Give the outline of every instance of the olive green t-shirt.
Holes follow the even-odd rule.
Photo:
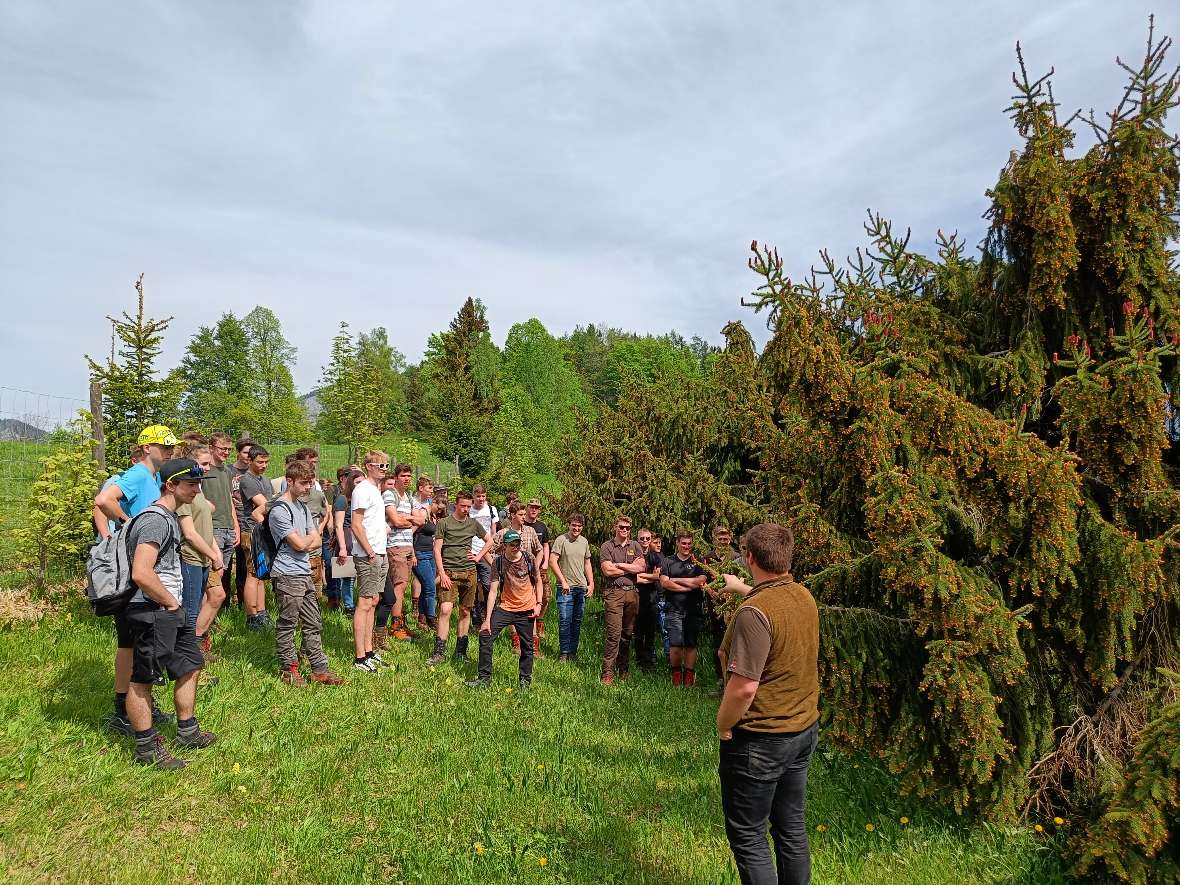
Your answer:
[[[581,535],[575,540],[571,540],[567,534],[562,534],[554,542],[551,549],[551,555],[557,559],[557,564],[568,583],[572,587],[583,587],[587,585],[585,565],[590,556],[590,547],[589,542],[585,535]]]
[[[178,520],[186,516],[192,518],[195,529],[202,539],[210,546],[214,547],[213,522],[213,512],[202,490],[196,497],[191,504],[180,505],[176,510],[176,516]],[[182,563],[204,567],[211,565],[210,560],[197,551],[187,539],[182,542],[180,554]]]
[[[206,498],[215,508],[212,515],[212,524],[215,529],[233,529],[233,516],[232,512],[234,505],[232,494],[233,466],[227,463],[220,467],[214,466],[210,467],[202,484],[202,492]]]
[[[474,563],[467,558],[471,550],[471,540],[476,537],[486,539],[487,533],[478,521],[470,517],[461,521],[449,515],[437,523],[436,540],[442,540],[442,563],[445,570],[462,570],[474,568]]]

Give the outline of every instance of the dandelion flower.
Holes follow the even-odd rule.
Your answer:
[[[821,823],[816,826],[816,831],[821,833],[827,831],[827,826]]]
[[[537,770],[543,771],[545,767],[543,763],[538,763],[537,768]]]
[[[865,825],[865,830],[870,833],[875,831],[875,827],[873,823],[869,823]]]
[[[906,816],[902,816],[899,820],[900,824],[904,826],[909,824],[909,818]]]
[[[1044,829],[1042,825],[1038,823],[1034,827],[1034,831],[1038,833],[1042,833]]]
[[[481,856],[485,853],[486,849],[481,842],[476,842],[473,847],[475,852],[477,856]]]
[[[246,787],[243,785],[239,785],[238,790],[238,791],[242,793],[246,793],[247,791]]]
[[[505,693],[510,694],[512,693],[512,689],[511,687],[507,687],[505,690]]]
[[[232,769],[234,773],[240,772],[240,764],[236,762],[233,765],[233,769]]]
[[[1065,824],[1065,820],[1058,816],[1053,817],[1053,823],[1058,826],[1061,826]]]
[[[543,856],[538,858],[538,864],[542,867],[546,866],[548,862],[546,857]]]

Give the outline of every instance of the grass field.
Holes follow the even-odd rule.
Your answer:
[[[172,774],[133,766],[131,742],[105,734],[100,725],[110,709],[113,631],[76,601],[36,624],[18,624],[0,632],[0,729],[0,867],[11,881],[206,881],[701,883],[736,882],[720,816],[712,722],[717,701],[708,688],[671,690],[666,675],[638,676],[621,686],[605,689],[596,680],[601,634],[601,605],[591,604],[579,664],[557,664],[554,611],[531,692],[515,690],[515,659],[503,639],[497,650],[494,688],[484,693],[461,685],[475,670],[448,665],[427,672],[425,639],[391,650],[394,669],[370,676],[351,671],[350,628],[338,613],[325,613],[325,639],[333,664],[349,681],[340,688],[291,689],[275,679],[273,634],[247,634],[236,611],[215,638],[220,686],[198,693],[198,716],[220,741],[205,751],[188,753],[189,768]],[[808,812],[816,883],[1049,883],[1064,880],[1050,841],[1029,831],[966,827],[933,809],[897,797],[890,778],[864,760],[824,752],[812,765]]]

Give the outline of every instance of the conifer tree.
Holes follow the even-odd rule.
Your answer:
[[[796,531],[795,575],[806,582],[821,606],[822,725],[825,743],[872,753],[897,775],[902,790],[1000,820],[1062,812],[1084,819],[1121,783],[1135,737],[1175,696],[1175,688],[1152,704],[1154,668],[1175,665],[1180,650],[1180,485],[1174,405],[1180,337],[1180,278],[1171,253],[1180,214],[1180,157],[1164,118],[1177,101],[1177,77],[1161,67],[1169,42],[1150,39],[1143,64],[1129,67],[1127,93],[1105,124],[1076,116],[1061,123],[1048,78],[1030,79],[1020,56],[1012,116],[1023,142],[991,191],[991,227],[979,258],[969,257],[957,237],[938,235],[936,257],[921,255],[879,215],[865,224],[871,245],[841,265],[825,254],[810,275],[793,280],[775,250],[752,243],[751,269],[761,279],[749,305],[768,314],[772,337],[760,355],[742,324],[733,323],[704,377],[668,397],[642,379],[625,380],[618,401],[589,432],[584,455],[566,465],[563,505],[581,509],[599,534],[620,510],[660,531],[722,520],[741,528],[765,519],[785,519]],[[1078,120],[1098,137],[1081,157],[1069,154]],[[1174,764],[1159,782],[1176,791]],[[1163,840],[1175,851],[1174,817]]]
[[[108,469],[119,470],[128,465],[130,448],[145,427],[154,424],[171,424],[175,422],[182,389],[175,378],[161,378],[157,366],[164,334],[173,318],[153,319],[146,315],[143,273],[135,281],[137,296],[137,310],[134,316],[124,311],[119,318],[108,316],[116,343],[108,360],[100,363],[87,355],[92,381],[101,382],[103,392],[103,413]]]
[[[333,343],[330,363],[323,370],[318,397],[323,407],[317,423],[322,436],[331,442],[349,445],[348,463],[355,463],[359,455],[374,445],[379,436],[387,430],[389,413],[382,378],[364,358],[361,345],[353,339],[346,322],[342,322]]]

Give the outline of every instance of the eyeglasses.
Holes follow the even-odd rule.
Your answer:
[[[231,446],[214,446],[213,450],[221,453],[228,454],[231,450]]]

